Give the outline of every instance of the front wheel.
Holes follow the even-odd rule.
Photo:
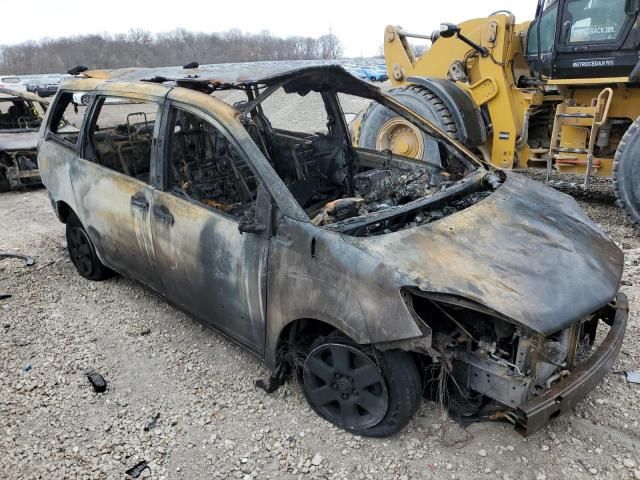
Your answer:
[[[343,335],[333,335],[329,337],[320,338],[313,343],[303,366],[302,379],[303,392],[312,409],[323,418],[344,429],[363,436],[383,437],[395,434],[403,429],[417,410],[421,401],[421,379],[416,365],[409,353],[393,350],[383,352],[355,344]]]
[[[85,229],[78,218],[75,214],[71,214],[67,220],[66,227],[67,248],[72,262],[81,276],[87,279],[97,281],[103,280],[112,276],[113,272],[101,263],[97,255],[94,247]]]

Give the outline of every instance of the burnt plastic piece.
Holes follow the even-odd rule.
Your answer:
[[[144,431],[149,431],[155,428],[157,424],[157,422],[160,416],[160,413],[157,413],[156,415],[151,418],[148,424],[144,427]]]
[[[0,292],[0,300],[7,299],[7,298],[11,298],[12,296],[11,294],[7,293]]]
[[[379,188],[385,179],[391,176],[391,171],[387,169],[376,169],[367,171],[354,175],[354,185],[356,196],[362,197]]]
[[[151,470],[146,460],[142,460],[131,468],[125,471],[125,474],[132,477],[133,478],[138,478],[142,473],[145,469],[148,469],[151,474]]]
[[[74,67],[67,71],[68,74],[71,75],[77,75],[88,70],[88,67],[87,67],[83,65],[79,65],[75,67]]]
[[[103,393],[106,389],[106,382],[103,376],[98,373],[94,371],[87,372],[87,376],[94,389],[98,393]]]
[[[282,384],[281,380],[274,376],[271,376],[267,384],[263,379],[259,379],[254,382],[255,386],[263,390],[268,394],[270,394],[277,390]]]
[[[191,62],[184,65],[183,64],[183,69],[192,69],[200,67],[198,62]]]
[[[268,394],[272,393],[277,390],[280,386],[284,384],[286,377],[288,373],[287,362],[282,362],[278,364],[278,365],[274,373],[270,377],[267,384],[263,379],[259,379],[254,382],[255,386],[263,390]]]
[[[7,252],[0,252],[0,259],[3,258],[15,258],[22,259],[25,263],[25,265],[30,266],[31,266],[35,263],[33,258],[24,254]]]

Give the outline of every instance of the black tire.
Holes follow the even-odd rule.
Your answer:
[[[624,135],[618,147],[614,157],[613,168],[613,182],[615,195],[619,206],[624,208],[634,223],[640,224],[640,117],[633,122]]]
[[[332,334],[326,337],[321,337],[315,340],[309,350],[309,354],[299,375],[301,386],[306,399],[313,410],[324,419],[352,433],[370,437],[386,437],[398,433],[406,426],[417,410],[422,400],[422,382],[417,366],[409,353],[396,350],[378,351],[371,347],[358,345],[342,334]],[[314,352],[337,347],[350,350],[355,358],[352,362],[354,373],[358,368],[355,362],[360,358],[369,360],[368,368],[375,367],[381,385],[378,385],[378,377],[371,380],[372,384],[355,393],[356,403],[358,393],[362,399],[365,388],[372,388],[371,392],[380,398],[384,395],[384,399],[378,403],[384,406],[384,411],[377,412],[371,422],[367,422],[366,417],[364,422],[343,421],[329,411],[325,404],[321,404],[314,398],[315,392],[312,380],[315,375],[308,366],[309,358],[313,359]],[[349,372],[340,371],[351,381],[357,381],[357,376],[349,377]],[[363,415],[369,414],[358,406]],[[333,409],[342,411],[339,405]],[[328,383],[323,386],[329,387]]]
[[[104,280],[113,276],[113,271],[103,265],[96,254],[95,248],[88,234],[76,215],[72,212],[66,221],[66,232],[67,246],[71,260],[79,274],[86,279],[94,281],[99,281]]]
[[[457,139],[457,127],[452,115],[441,99],[427,89],[414,85],[390,89],[388,94],[423,117],[433,122],[450,136]],[[399,116],[380,104],[372,102],[365,112],[361,123],[358,143],[360,147],[375,150],[377,146],[378,135],[382,127],[390,120]],[[424,148],[421,159],[433,161],[440,161],[440,154],[438,144],[424,132],[422,136]]]
[[[4,193],[9,191],[10,189],[10,184],[5,171],[3,168],[0,168],[0,193]]]

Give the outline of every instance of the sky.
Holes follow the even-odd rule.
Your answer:
[[[509,8],[516,16],[517,21],[531,20],[535,12],[536,0],[458,0],[386,2],[346,0],[300,1],[280,0],[242,1],[190,0],[186,2],[166,2],[138,0],[110,0],[106,2],[92,2],[85,0],[66,0],[53,3],[49,0],[29,0],[28,21],[4,22],[0,32],[0,45],[9,45],[47,37],[52,38],[101,32],[122,33],[132,28],[141,28],[155,33],[182,28],[193,31],[220,32],[235,28],[254,33],[266,30],[278,36],[300,35],[317,37],[331,31],[342,41],[345,57],[375,56],[383,42],[384,27],[389,24],[401,25],[405,30],[415,33],[431,33],[442,22],[458,23],[466,19],[484,17],[497,10]]]

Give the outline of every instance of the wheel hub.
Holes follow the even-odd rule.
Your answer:
[[[76,227],[71,230],[69,249],[71,260],[81,273],[88,275],[92,273],[93,267],[90,242],[83,229]]]
[[[397,117],[389,120],[382,126],[377,136],[376,145],[376,150],[391,150],[393,153],[411,158],[416,158],[421,159],[424,152],[424,143],[422,133],[413,125],[401,118]]]
[[[379,423],[386,414],[388,406],[388,395],[383,374],[371,358],[359,349],[349,345],[339,344],[326,344],[318,347],[311,352],[305,361],[303,378],[306,396],[313,407],[321,416],[345,428],[369,428]]]

